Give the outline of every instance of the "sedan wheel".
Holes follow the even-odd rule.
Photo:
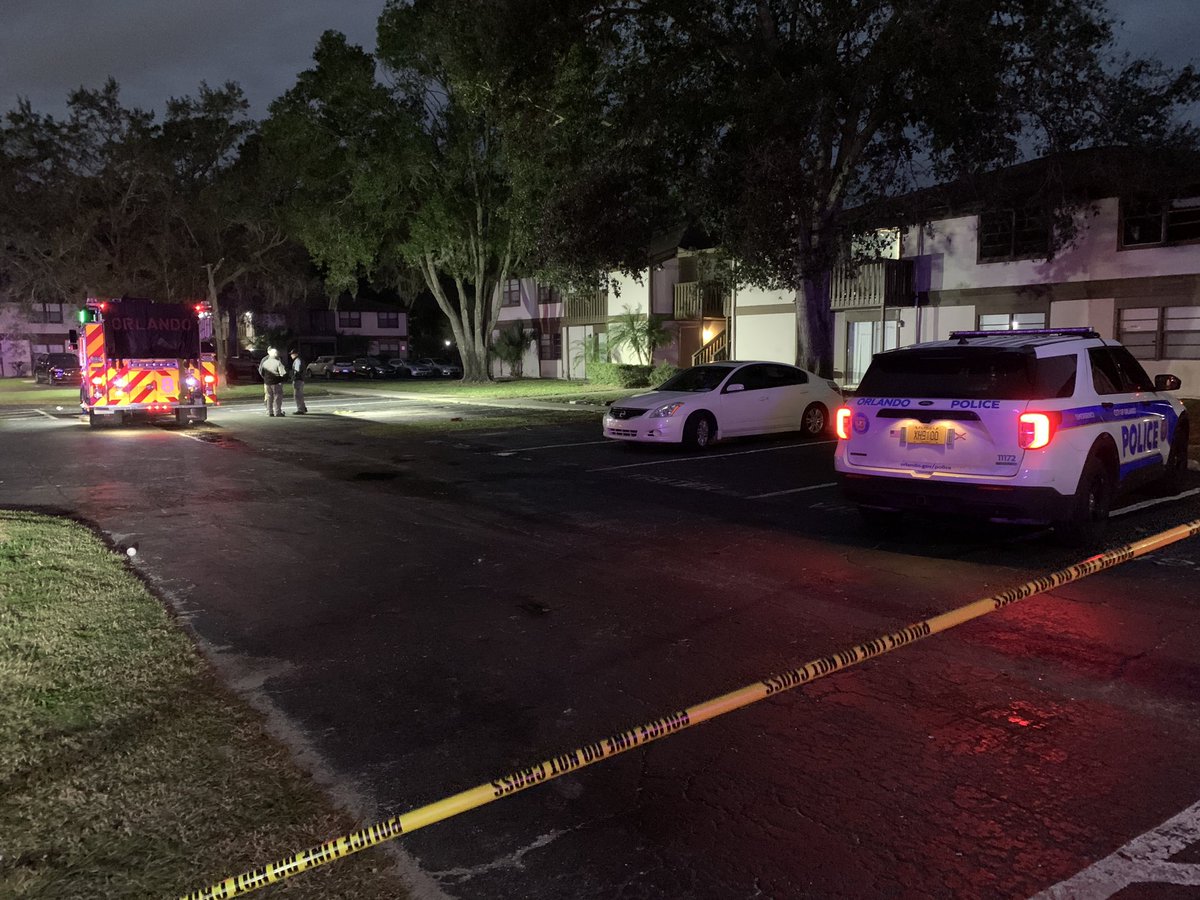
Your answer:
[[[811,404],[805,410],[802,417],[802,432],[809,437],[817,437],[823,435],[827,428],[827,413],[825,407],[820,404]]]
[[[717,430],[715,422],[709,414],[701,412],[692,414],[686,422],[684,432],[684,444],[698,450],[704,450],[715,441]]]

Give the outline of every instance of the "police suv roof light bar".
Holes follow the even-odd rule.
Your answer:
[[[1071,336],[1083,338],[1097,338],[1101,336],[1089,326],[1076,327],[1052,328],[1041,329],[985,330],[971,330],[953,331],[949,334],[950,339],[985,337],[995,337],[1016,335],[1025,336]]]

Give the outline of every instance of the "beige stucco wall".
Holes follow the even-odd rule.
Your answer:
[[[1049,326],[1058,328],[1073,327],[1089,327],[1096,331],[1103,338],[1110,339],[1114,338],[1115,302],[1113,298],[1086,299],[1057,301],[1050,303]]]

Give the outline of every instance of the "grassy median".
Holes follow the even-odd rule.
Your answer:
[[[42,515],[0,510],[0,811],[0,895],[43,898],[176,896],[337,835],[354,826],[292,762],[287,751],[268,736],[259,717],[221,686],[185,636],[119,557],[82,525]],[[263,891],[270,896],[388,898],[406,896],[386,856],[376,848]]]

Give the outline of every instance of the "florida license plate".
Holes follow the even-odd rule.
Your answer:
[[[926,426],[918,425],[908,427],[906,437],[908,444],[942,445],[946,443],[946,429],[941,426]]]

